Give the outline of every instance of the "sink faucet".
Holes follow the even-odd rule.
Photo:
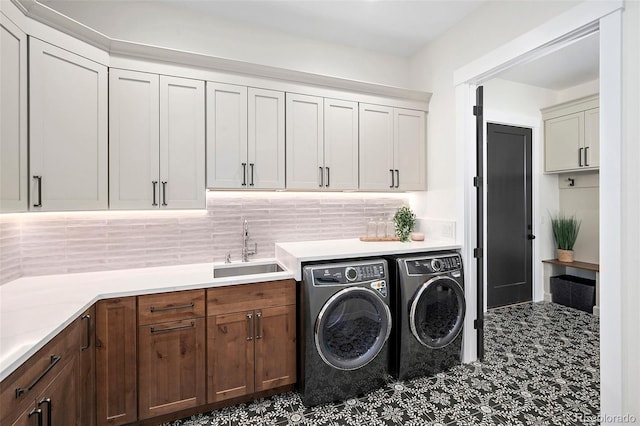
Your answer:
[[[245,219],[243,223],[243,237],[242,260],[244,262],[248,262],[248,256],[257,254],[257,243],[254,243],[254,247],[252,251],[248,247],[248,240],[250,239],[249,235],[248,226],[248,221]]]

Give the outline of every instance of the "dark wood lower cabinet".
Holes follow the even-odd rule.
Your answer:
[[[275,388],[296,382],[296,305],[291,305],[263,309],[256,312],[255,369],[255,391],[257,392]]]
[[[95,346],[95,330],[96,310],[94,305],[83,314],[80,318],[80,341],[79,364],[80,376],[78,402],[80,406],[79,419],[79,425],[84,426],[96,426],[96,369]]]

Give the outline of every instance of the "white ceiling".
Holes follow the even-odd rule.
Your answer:
[[[188,8],[216,18],[279,31],[297,36],[407,57],[438,37],[488,0],[38,0],[42,3],[80,21],[80,12],[92,3],[104,8],[112,8],[120,14],[127,15],[127,8],[142,2],[148,6],[155,2],[175,7]],[[560,90],[598,78],[598,38],[596,34],[533,62],[519,65],[503,73],[500,78],[555,90]]]

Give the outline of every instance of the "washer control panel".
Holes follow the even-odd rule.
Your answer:
[[[429,256],[423,258],[411,259],[407,259],[405,262],[407,269],[407,273],[410,275],[420,275],[438,273],[460,270],[462,267],[461,257],[457,254],[451,255]]]
[[[386,262],[382,261],[374,262],[357,262],[350,264],[342,264],[322,265],[307,267],[312,269],[313,282],[315,286],[322,285],[338,285],[353,284],[372,281],[385,281],[387,277],[387,273]]]

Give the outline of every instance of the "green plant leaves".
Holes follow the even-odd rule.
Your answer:
[[[399,208],[395,214],[394,218],[396,233],[400,238],[401,242],[405,242],[409,241],[410,233],[414,230],[415,226],[415,222],[416,216],[408,206],[404,206]]]
[[[564,214],[560,214],[551,218],[552,229],[557,246],[557,248],[564,250],[572,250],[576,241],[580,227],[581,221],[577,220],[575,216],[565,216]]]

